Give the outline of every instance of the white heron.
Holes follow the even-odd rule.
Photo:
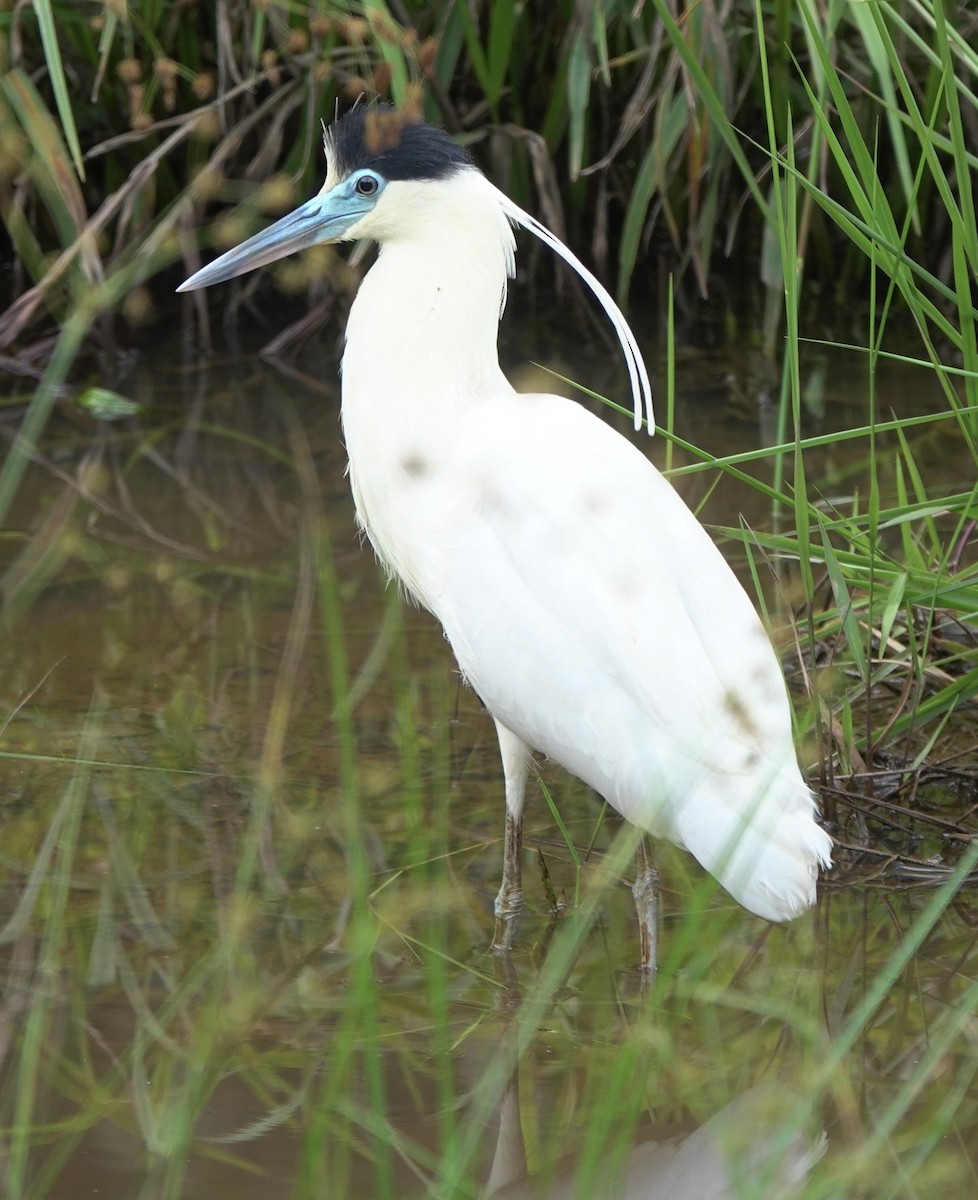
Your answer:
[[[522,818],[533,749],[560,763],[591,786],[629,821],[690,851],[746,909],[773,922],[795,917],[814,903],[818,866],[830,864],[831,839],[815,821],[816,803],[798,768],[785,681],[771,642],[747,595],[714,543],[668,482],[633,444],[581,405],[557,395],[516,393],[498,365],[497,333],[508,281],[515,271],[513,224],[529,229],[580,272],[609,314],[627,357],[638,429],[644,404],[652,428],[649,381],[635,338],[610,296],[558,238],[499,191],[442,129],[405,118],[386,106],[357,106],[326,130],[327,177],[316,197],[190,277],[180,291],[216,284],[315,244],[371,238],[381,247],[350,309],[342,367],[342,425],[359,522],[388,573],[441,622],[464,676],[495,720],[504,770],[506,813],[503,878],[496,902],[495,948],[509,948],[521,905]]]

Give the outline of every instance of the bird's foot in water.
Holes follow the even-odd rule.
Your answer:
[[[647,866],[638,876],[633,884],[632,891],[638,919],[640,938],[640,969],[644,975],[651,977],[655,972],[657,965],[658,919],[659,899],[659,874],[655,867]]]
[[[508,889],[504,886],[500,891],[495,902],[495,925],[491,948],[495,952],[506,952],[510,951],[518,926],[523,903],[522,889]]]

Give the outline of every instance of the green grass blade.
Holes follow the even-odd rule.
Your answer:
[[[37,18],[49,74],[63,131],[78,177],[84,181],[85,175],[82,154],[69,91],[64,71],[57,34],[54,11],[51,0],[33,0],[33,5]]]
[[[567,78],[567,92],[569,115],[569,171],[571,180],[578,178],[583,162],[585,131],[590,96],[591,72],[588,48],[583,31],[579,29],[574,37],[570,51]]]

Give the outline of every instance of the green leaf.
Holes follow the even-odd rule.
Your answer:
[[[93,387],[88,389],[78,397],[77,404],[100,420],[111,421],[118,420],[135,415],[143,410],[143,406],[136,402],[108,389],[100,387]]]

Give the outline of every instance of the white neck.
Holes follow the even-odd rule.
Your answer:
[[[383,562],[413,595],[434,612],[441,589],[438,560],[431,547],[433,527],[450,516],[458,494],[451,481],[466,443],[465,420],[477,408],[514,393],[498,366],[497,331],[508,271],[513,263],[514,239],[495,190],[474,168],[432,183],[389,182],[373,215],[371,232],[382,243],[379,258],[361,285],[350,314],[343,366],[342,421],[358,518]],[[396,221],[386,228],[382,203],[391,197]]]
[[[386,235],[380,230],[381,254],[363,282],[350,313],[343,367],[343,425],[356,437],[355,428],[361,419],[395,428],[405,424],[418,428],[430,420],[443,426],[459,409],[486,401],[505,384],[498,365],[497,330],[508,275],[513,267],[514,237],[495,190],[476,169],[460,171],[449,179],[427,183],[395,182],[387,185],[398,222]]]

